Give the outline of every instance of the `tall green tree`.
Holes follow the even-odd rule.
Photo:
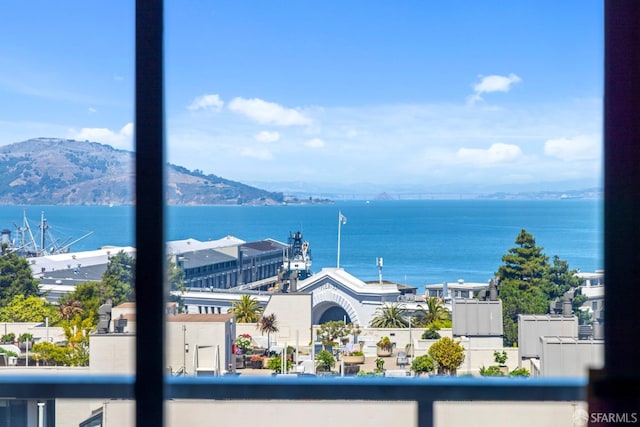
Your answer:
[[[260,306],[258,300],[250,295],[244,293],[239,300],[234,302],[228,312],[235,314],[237,323],[254,323],[259,321],[263,311],[263,307]]]
[[[168,260],[167,265],[167,279],[169,286],[169,290],[183,293],[187,290],[184,284],[185,274],[184,270],[178,266],[174,261]]]
[[[408,320],[405,316],[405,309],[396,303],[390,303],[376,309],[374,316],[370,322],[369,326],[373,328],[407,328],[409,324]]]
[[[543,252],[543,248],[536,245],[534,236],[522,228],[515,241],[517,246],[509,249],[507,254],[502,257],[504,264],[500,266],[496,275],[500,280],[499,285],[499,297],[502,301],[504,337],[504,343],[507,347],[517,343],[518,335],[517,322],[519,314],[545,314],[548,310],[548,300],[543,290],[547,285],[548,258]]]
[[[135,259],[123,251],[121,251],[111,258],[107,264],[107,268],[102,278],[102,289],[105,299],[111,299],[113,305],[115,306],[128,301],[135,301]]]
[[[184,270],[177,265],[177,264],[170,259],[166,263],[167,275],[167,279],[169,286],[170,293],[167,301],[176,302],[178,307],[178,312],[184,313],[185,309],[183,295],[189,289],[184,285],[185,274]]]
[[[6,244],[1,247],[2,253],[0,256],[0,307],[7,305],[16,295],[31,296],[37,296],[40,294],[38,285],[38,281],[34,279],[31,268],[26,258],[20,256],[16,253],[8,250]]]
[[[539,287],[545,282],[548,265],[548,257],[542,252],[543,248],[536,245],[536,241],[532,234],[523,229],[515,239],[516,246],[509,249],[507,254],[502,257],[503,265],[499,267],[497,274],[502,283],[507,282],[515,283],[522,290],[527,290],[531,288]]]
[[[536,241],[532,234],[523,229],[515,239],[516,246],[508,250],[507,254],[502,257],[503,265],[499,267],[496,275],[499,279],[498,295],[502,301],[503,311],[504,345],[509,346],[517,344],[518,332],[517,320],[519,314],[544,314],[548,312],[550,303],[569,289],[578,285],[579,281],[575,276],[575,271],[569,269],[568,263],[555,256],[551,265],[548,258],[544,253],[542,247],[536,245]]]
[[[67,359],[64,364],[70,366],[89,366],[89,351],[90,335],[96,330],[96,325],[91,318],[82,319],[78,314],[72,320],[63,322],[63,327],[67,341]]]
[[[55,324],[60,320],[60,316],[57,307],[49,303],[41,297],[32,296],[15,295],[4,307],[0,308],[0,322],[44,322],[47,317],[51,324]]]
[[[570,269],[567,261],[561,259],[556,255],[553,256],[552,263],[548,268],[546,275],[548,283],[544,289],[544,291],[548,299],[552,300],[558,298],[563,297],[564,293],[568,291],[572,288],[577,288],[580,284],[580,279],[576,276],[577,270]]]

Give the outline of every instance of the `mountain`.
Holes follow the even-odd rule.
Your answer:
[[[134,203],[134,169],[135,153],[94,142],[46,138],[37,138],[0,147],[0,205],[129,205]],[[167,164],[167,205],[268,205],[281,204],[286,200],[282,193],[263,190],[213,175],[205,175],[198,171],[190,171],[184,167]]]
[[[501,184],[456,182],[432,184],[428,182],[422,183],[336,183],[326,182],[320,183],[297,181],[266,182],[260,181],[249,181],[246,183],[271,191],[282,192],[303,199],[310,197],[318,197],[336,200],[398,200],[443,199],[485,199],[489,198],[534,199],[589,198],[602,198],[602,184],[598,176],[586,179],[550,182],[543,181],[528,183]]]

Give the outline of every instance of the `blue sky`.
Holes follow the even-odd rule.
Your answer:
[[[493,185],[562,182],[598,182],[602,172],[603,22],[602,2],[593,0],[539,1],[298,1],[166,1],[166,120],[168,162],[248,183],[276,182],[406,184],[433,186],[454,183],[472,186],[480,182]],[[134,2],[58,1],[3,2],[0,12],[0,145],[38,137],[54,137],[98,141],[118,148],[133,149]]]

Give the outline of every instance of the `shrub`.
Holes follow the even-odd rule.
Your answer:
[[[3,343],[12,343],[14,342],[16,337],[15,335],[16,334],[12,332],[10,333],[4,334],[0,339]]]
[[[33,335],[29,333],[23,333],[18,337],[18,341],[21,342],[25,342],[28,340],[31,342],[33,342]]]
[[[480,371],[480,375],[483,376],[491,376],[495,377],[500,376],[504,376],[504,373],[501,371],[499,366],[495,365],[492,365],[487,368],[483,367],[481,367]]]
[[[267,365],[267,369],[270,369],[275,371],[275,373],[282,373],[282,358],[279,356],[273,356],[268,359]],[[288,359],[286,359],[286,368],[288,372],[292,367],[292,361]]]
[[[377,346],[381,348],[381,349],[390,350],[392,347],[392,343],[389,337],[388,336],[384,336],[386,337],[383,337],[378,341]]]
[[[530,376],[530,372],[525,368],[517,368],[510,372],[509,375],[511,377],[528,377]]]
[[[415,372],[416,374],[420,374],[432,372],[435,368],[435,362],[432,357],[427,354],[427,355],[420,356],[415,358],[414,359],[411,364],[411,370]]]
[[[316,366],[321,369],[329,371],[333,367],[334,367],[336,362],[334,357],[330,352],[326,350],[321,350],[316,356]]]
[[[4,353],[5,354],[9,357],[18,357],[18,354],[12,351],[4,349],[5,348],[0,348],[0,353]]]
[[[457,369],[463,362],[465,360],[464,349],[460,343],[448,337],[443,337],[429,348],[428,353],[434,360],[439,374],[450,375],[455,375]]]
[[[421,337],[423,339],[440,339],[441,337],[439,333],[438,332],[439,328],[436,326],[432,324],[430,327],[425,330]]]
[[[498,365],[503,366],[505,363],[508,357],[506,352],[504,351],[500,352],[496,351],[494,351],[494,359],[497,364],[498,362]]]

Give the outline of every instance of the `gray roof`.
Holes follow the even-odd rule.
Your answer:
[[[241,245],[242,250],[248,255],[255,256],[266,252],[281,251],[289,246],[271,239],[267,239],[265,240],[257,241],[246,243]]]
[[[100,264],[77,268],[65,269],[46,271],[43,276],[38,278],[40,284],[47,285],[61,284],[66,285],[74,285],[87,282],[96,282],[102,280],[102,277],[107,268],[107,264]]]
[[[188,252],[187,252],[180,255],[183,261],[184,269],[193,268],[231,261],[236,261],[237,258],[216,250],[210,249]]]

